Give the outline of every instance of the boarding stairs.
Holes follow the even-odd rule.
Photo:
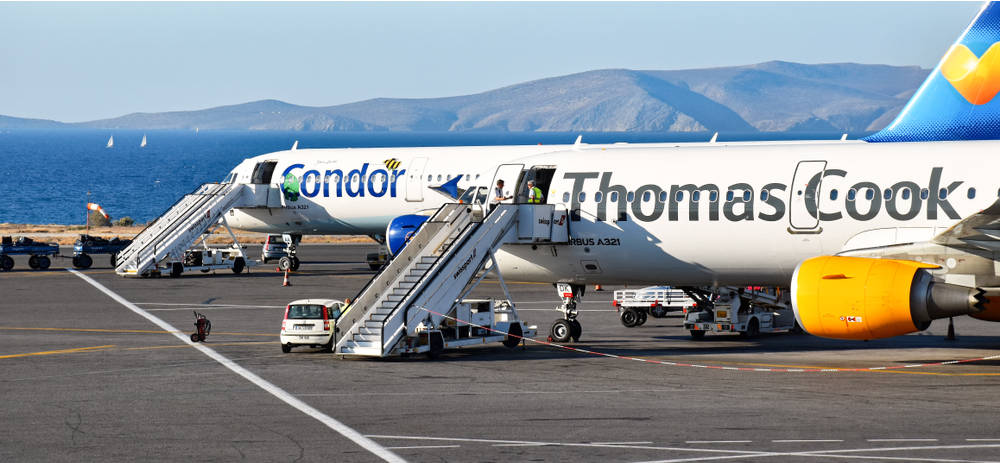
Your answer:
[[[185,252],[204,232],[224,218],[224,214],[232,208],[241,206],[253,197],[248,185],[231,183],[206,183],[182,198],[133,239],[132,244],[119,253],[117,258],[116,273],[123,276],[147,276],[157,270],[159,263],[166,261],[181,261]]]
[[[403,249],[365,287],[337,323],[340,333],[345,333],[337,341],[334,353],[383,357],[397,353],[408,343],[419,342],[420,331],[439,327],[451,317],[455,306],[471,289],[470,284],[489,263],[496,270],[494,254],[502,245],[519,243],[566,242],[566,210],[555,211],[554,206],[545,204],[501,204],[482,219],[469,204],[445,204],[424,223]]]

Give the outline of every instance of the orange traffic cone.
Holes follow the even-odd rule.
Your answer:
[[[282,285],[283,287],[287,287],[292,286],[290,282],[289,272],[290,271],[286,270],[284,276],[283,284]]]
[[[594,291],[603,291],[602,286],[600,284],[596,284],[594,288]]]

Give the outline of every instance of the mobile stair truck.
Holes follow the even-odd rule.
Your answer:
[[[627,289],[615,291],[612,303],[619,315],[622,325],[630,328],[643,325],[649,316],[656,318],[665,318],[670,311],[683,311],[696,305],[695,301],[682,290],[668,286],[654,286],[633,290]]]
[[[520,320],[493,255],[503,245],[537,245],[545,243],[566,243],[568,239],[567,209],[548,204],[501,204],[481,219],[469,204],[445,204],[421,226],[408,242],[361,291],[336,324],[342,335],[333,350],[337,354],[381,357],[422,353],[435,357],[447,348],[496,342],[515,348],[522,337],[533,337],[538,329]],[[466,299],[467,295],[490,273],[496,275],[506,299]]]
[[[706,332],[727,333],[736,332],[745,337],[752,338],[761,333],[798,332],[799,330],[787,293],[777,290],[770,292],[759,290],[748,291],[733,287],[720,288],[718,300],[712,301],[709,292],[700,292],[689,289],[684,289],[698,303],[695,307],[686,311],[684,326],[695,339],[703,338]]]

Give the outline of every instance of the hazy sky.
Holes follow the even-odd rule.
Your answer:
[[[854,62],[932,67],[978,11],[981,3],[751,3],[561,3],[71,3],[0,3],[0,115],[78,121],[114,117],[128,113],[195,109],[272,98],[303,105],[325,106],[379,97],[430,97],[469,94],[535,79],[603,68],[670,69],[748,64],[777,59],[807,63]]]

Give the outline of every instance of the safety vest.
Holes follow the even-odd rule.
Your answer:
[[[533,197],[529,197],[528,202],[531,203],[541,203],[542,192],[541,189],[536,186],[531,189],[532,193],[533,193]]]

